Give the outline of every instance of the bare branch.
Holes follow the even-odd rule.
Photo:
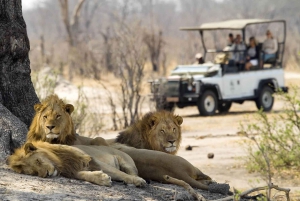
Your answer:
[[[201,195],[196,192],[189,184],[182,180],[179,180],[175,178],[171,177],[167,175],[164,175],[163,178],[170,183],[181,186],[187,190],[194,198],[195,199],[198,201],[206,201],[206,199]]]

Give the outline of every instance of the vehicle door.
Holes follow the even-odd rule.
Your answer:
[[[236,72],[237,73],[228,73],[223,75],[222,88],[223,88],[221,91],[223,99],[229,99],[236,98],[240,98],[243,92],[242,89],[242,85],[241,80],[240,73]]]

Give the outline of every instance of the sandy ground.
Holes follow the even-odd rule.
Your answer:
[[[229,113],[225,115],[218,115],[211,117],[199,117],[197,107],[190,107],[182,109],[175,108],[175,113],[182,116],[184,120],[182,128],[183,132],[182,146],[177,154],[183,157],[207,174],[220,183],[227,182],[232,187],[242,190],[265,185],[265,183],[258,174],[252,174],[248,173],[241,159],[247,156],[240,142],[246,139],[238,134],[240,123],[247,123],[246,116],[250,116],[254,114],[256,110],[254,102],[246,102],[241,105],[234,103]],[[101,187],[85,182],[63,178],[45,179],[24,175],[15,174],[4,165],[0,166],[0,200],[175,200],[189,200],[188,196],[183,188],[170,185],[165,185],[154,182],[144,189],[136,188],[130,185],[126,186],[118,182],[114,182],[112,187]],[[290,176],[288,177],[274,178],[274,184],[287,188],[292,188],[291,192],[295,200],[300,200],[300,179],[296,177]],[[55,91],[60,97],[71,97],[74,101],[77,96],[76,87],[66,82],[60,82]],[[294,85],[300,86],[300,73],[287,72],[285,75],[287,86]],[[105,96],[105,92],[97,90],[91,87],[84,87],[85,92],[92,101],[99,96]],[[105,138],[112,138],[116,136],[118,132],[112,131],[105,131],[98,135]],[[275,114],[281,111],[284,102],[276,100],[273,109]],[[216,194],[204,194],[207,192],[197,191],[212,199],[219,198],[223,196]],[[109,106],[102,104],[102,114],[109,114]],[[188,145],[195,146],[192,151],[186,151],[184,147]],[[207,158],[207,153],[214,153],[214,159]],[[109,119],[105,119],[105,123],[109,124]],[[144,110],[149,110],[146,106]]]

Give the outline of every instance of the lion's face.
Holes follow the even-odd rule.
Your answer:
[[[59,175],[65,176],[71,178],[75,178],[77,172],[87,169],[92,158],[79,149],[74,147],[65,145],[57,144],[50,144],[46,142],[38,141],[34,142],[28,142],[23,146],[15,151],[8,159],[8,164],[14,171],[19,173],[31,175],[35,175],[41,177],[51,177]]]
[[[34,108],[36,112],[35,116],[30,127],[27,137],[27,141],[32,141],[39,140],[46,141],[51,143],[70,144],[75,140],[75,132],[71,116],[70,116],[74,109],[73,105],[69,104],[66,104],[55,95],[48,96],[43,102],[35,105]]]
[[[152,119],[152,127],[149,133],[148,134],[150,145],[150,147],[151,145],[153,150],[156,150],[172,154],[176,154],[179,148],[181,141],[181,130],[180,125],[181,125],[183,121],[182,117],[178,116],[173,116],[161,118],[158,118],[154,116]]]
[[[62,108],[58,105],[53,105],[52,107],[50,106],[40,113],[40,126],[44,133],[46,137],[47,138],[52,139],[59,138],[61,134],[62,136],[68,127],[69,127],[71,119],[70,114],[66,110]]]
[[[11,168],[15,171],[19,173],[38,176],[41,177],[48,177],[57,176],[59,173],[57,165],[55,163],[58,159],[48,154],[48,152],[42,149],[38,149],[31,143],[27,143],[25,146],[17,150],[16,151],[13,155],[8,158],[8,162]]]

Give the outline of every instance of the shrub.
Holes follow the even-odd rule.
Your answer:
[[[248,156],[246,162],[248,170],[260,172],[264,177],[270,178],[276,171],[293,168],[300,169],[300,108],[299,89],[293,87],[290,93],[287,94],[279,93],[278,97],[284,102],[284,106],[281,112],[268,115],[260,110],[256,115],[255,122],[246,126],[242,124],[242,129],[246,136],[255,142],[253,143],[246,142],[246,147],[248,151]]]

